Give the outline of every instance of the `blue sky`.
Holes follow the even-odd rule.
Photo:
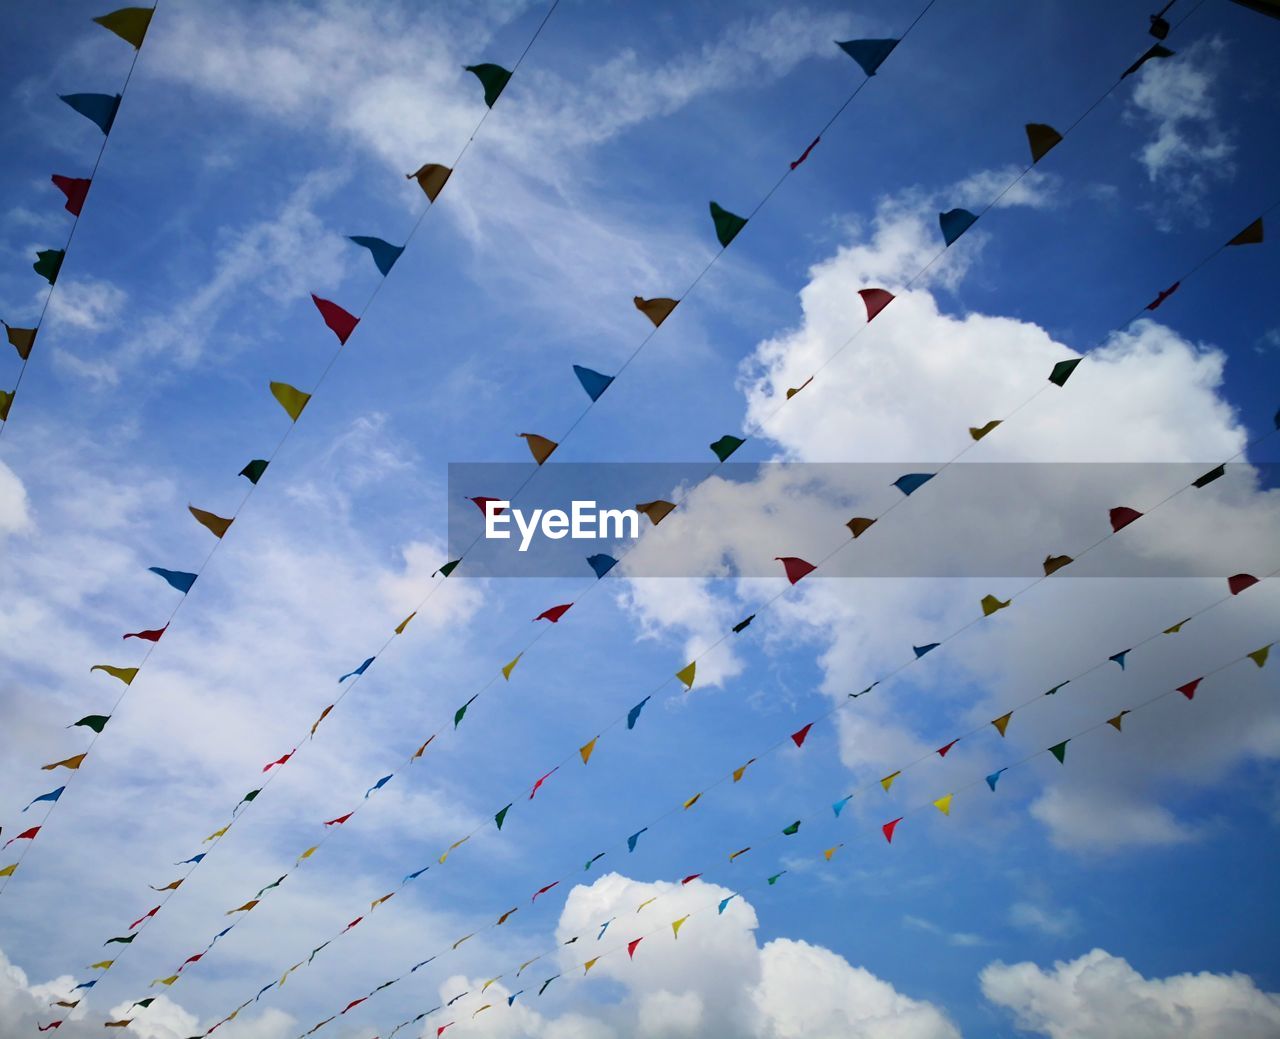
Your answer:
[[[1069,1036],[1167,1034],[1180,1005],[1185,1035],[1273,1035],[1278,1023],[1275,670],[1239,664],[1208,680],[1192,704],[1173,696],[1072,744],[1065,766],[1044,755],[1010,772],[992,798],[982,776],[1277,638],[1273,580],[1026,710],[1003,739],[988,729],[880,792],[875,779],[1223,597],[1224,575],[1277,569],[1277,501],[1264,470],[1241,464],[1211,490],[1173,501],[1091,556],[1093,579],[1053,578],[851,707],[846,696],[972,619],[981,595],[1017,593],[1026,578],[808,581],[728,645],[707,647],[784,586],[775,579],[626,579],[450,579],[59,1031],[90,1035],[227,925],[226,912],[286,871],[290,878],[132,1026],[145,1039],[182,1039],[211,1025],[425,863],[433,870],[221,1032],[231,1038],[288,1039],[517,903],[522,912],[317,1034],[367,1039],[611,916],[638,934],[633,906],[696,871],[705,879],[665,897],[658,925],[751,884],[736,908],[602,961],[589,978],[455,1027],[487,1037]],[[337,693],[335,679],[372,653],[425,594],[446,554],[449,462],[529,463],[520,431],[559,438],[587,404],[570,365],[615,372],[650,329],[630,297],[680,294],[716,250],[706,202],[748,212],[862,78],[831,40],[897,35],[917,12],[895,5],[591,5],[561,3],[0,900],[2,1037],[28,1033],[153,896]],[[1143,304],[1274,203],[1274,22],[1224,0],[1174,4],[1173,58],[1127,80],[908,292],[903,286],[936,251],[938,210],[983,207],[1025,164],[1024,122],[1069,126],[1149,43],[1145,5],[938,2],[556,454],[556,461],[707,462],[720,435],[758,430],[734,461],[938,463],[969,443],[965,428],[1012,411],[1060,358],[1098,350],[1065,390],[1040,397],[972,453],[972,461],[1219,463],[1272,428],[1278,352],[1274,243],[1222,252],[1146,322],[1111,333]],[[231,515],[248,485],[234,474],[277,444],[288,422],[265,388],[273,378],[311,389],[335,348],[308,294],[360,309],[380,277],[349,233],[403,241],[425,201],[406,173],[429,161],[451,163],[484,111],[467,63],[518,58],[546,9],[492,0],[480,5],[163,5],[155,17],[0,448],[4,725],[0,772],[5,840],[29,823],[20,806],[63,781],[38,767],[84,748],[70,720],[108,707],[120,689],[88,666],[135,663],[143,651],[119,634],[161,624],[176,600],[145,568],[197,569],[212,543],[184,506]],[[44,295],[29,263],[69,227],[48,173],[84,175],[100,139],[56,94],[119,89],[131,54],[77,2],[10,13],[16,48],[4,71],[0,315],[16,326],[35,319]],[[756,573],[777,554],[819,559],[848,536],[843,521],[893,503],[892,488],[849,499],[832,486],[765,475],[745,486],[710,480],[636,548],[701,572]],[[1036,482],[1013,511],[937,480],[883,524],[964,554],[968,520],[1032,562],[1101,538],[1111,505],[1152,506],[1178,485],[1164,469],[1118,469],[1110,485]],[[299,870],[294,859],[527,644],[541,609],[577,605],[408,772],[403,771]],[[575,749],[696,655],[700,676],[689,694],[664,686],[632,733],[609,730],[586,768]],[[891,287],[900,298],[788,408],[775,404],[866,321],[857,288]],[[801,748],[764,755],[742,784],[709,785],[732,768],[841,704]],[[513,800],[502,834],[487,826],[439,867],[437,855]],[[629,855],[621,840],[704,788],[700,804],[655,824]],[[581,973],[581,941],[541,975]],[[1187,577],[1106,580],[1143,565]],[[532,891],[577,869],[581,875],[530,905]],[[890,848],[878,827],[910,811]],[[532,780],[570,758],[530,803]],[[867,784],[836,820],[830,802]],[[954,789],[951,817],[927,806]],[[1274,439],[1247,460],[1275,461]]]

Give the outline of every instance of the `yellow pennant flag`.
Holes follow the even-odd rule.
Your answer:
[[[894,781],[902,772],[898,770],[885,777],[880,780],[880,784],[885,791],[889,792]]]
[[[1001,424],[1001,420],[992,420],[979,427],[969,427],[969,434],[974,441],[979,441]]]
[[[311,856],[318,848],[318,846],[312,846],[302,853],[298,858],[294,866],[298,865],[303,861]]]
[[[455,950],[462,944],[474,936],[474,933],[469,934],[458,940],[453,944],[452,949]]]
[[[241,906],[229,911],[227,911],[225,915],[232,915],[239,912],[247,912],[252,910],[259,903],[257,899],[252,899],[245,903]]]
[[[101,664],[91,666],[90,671],[100,670],[121,681],[126,685],[130,685],[138,673],[139,668],[124,668]]]
[[[1127,708],[1106,721],[1109,724],[1118,731],[1122,731],[1122,720],[1124,716],[1131,712]]]
[[[1181,628],[1187,623],[1190,618],[1180,622],[1170,627],[1163,630],[1162,634],[1174,634],[1180,632]]]
[[[223,537],[233,522],[233,518],[225,518],[204,510],[189,505],[189,510],[195,519],[219,539]]]
[[[823,853],[825,861],[831,861],[835,853],[844,844],[839,844],[827,849]]]
[[[7,877],[13,875],[17,867],[17,863],[14,863],[0,869],[0,877]]]
[[[675,673],[675,676],[685,685],[686,690],[691,689],[694,681],[696,670],[696,661],[690,663],[686,666]]]
[[[695,805],[703,794],[700,792],[687,799],[683,804],[683,808],[687,810]]]
[[[635,307],[649,319],[655,327],[659,327],[674,310],[678,304],[678,300],[663,298],[645,299],[636,295],[633,299]]]
[[[416,615],[416,611],[414,611],[398,624],[394,630],[397,635],[403,634],[407,626]]]
[[[226,834],[230,827],[230,824],[227,826],[217,830],[204,839],[203,844],[221,837]]]
[[[595,737],[589,741],[578,750],[584,765],[588,763],[593,752],[597,741],[599,737]]]
[[[152,889],[160,892],[176,890],[183,884],[183,878],[180,878],[171,882],[163,887]]]
[[[949,816],[953,794],[948,794],[932,802],[934,805],[942,814]]]
[[[520,653],[512,660],[501,668],[504,679],[509,681],[511,674],[521,658],[523,654]]]
[[[50,771],[59,767],[63,767],[72,770],[77,770],[81,765],[87,756],[86,752],[52,763],[42,766],[42,770]]]
[[[653,898],[648,899],[643,902],[637,907],[636,912],[638,913],[644,908],[651,903],[656,900],[656,896]]]
[[[439,861],[442,865],[445,862],[449,854],[458,847],[465,843],[469,840],[469,835],[457,841],[456,841],[440,856]]]
[[[270,391],[290,417],[295,423],[311,398],[311,395],[283,382],[270,382]]]
[[[406,175],[406,179],[416,179],[420,187],[433,204],[445,185],[452,172],[450,168],[437,164],[424,164],[416,172]]]
[[[472,1013],[472,1020],[480,1013],[486,1010],[491,1008],[492,1004],[485,1004]]]
[[[588,973],[593,966],[598,962],[599,957],[596,957],[589,960],[584,963],[584,975]]]
[[[787,389],[785,396],[787,400],[791,399],[809,385],[814,380],[812,375],[799,386]]]
[[[678,938],[680,928],[689,917],[689,915],[685,915],[685,916],[671,922],[671,924],[674,936]]]
[[[989,616],[1001,609],[1008,607],[1012,600],[1000,600],[995,596],[990,594],[983,597],[981,601],[981,605],[984,616]]]
[[[334,705],[330,704],[321,713],[310,729],[310,733],[313,738],[319,726],[333,709]]]
[[[492,985],[497,981],[501,979],[501,975],[487,980],[483,985],[481,991],[482,994]]]
[[[101,969],[105,970],[110,968],[115,963],[114,959],[100,961],[90,965],[90,969]]]
[[[732,774],[733,782],[737,783],[737,782],[741,781],[746,770],[755,760],[754,758],[743,765],[734,770]]]
[[[104,1022],[103,1027],[112,1028],[127,1028],[131,1023],[132,1019],[122,1019],[118,1020],[108,1021]]]
[[[751,850],[750,845],[732,853],[729,855],[729,862],[733,862],[737,858]]]
[[[1013,712],[1011,711],[991,721],[991,723],[997,730],[1002,737],[1004,737]]]
[[[93,21],[113,33],[136,49],[141,47],[153,14],[153,8],[139,7],[128,7],[94,18]]]
[[[520,433],[519,437],[524,438],[537,465],[542,466],[559,445],[558,443],[540,435],[528,433]]]
[[[149,987],[154,987],[157,985],[172,986],[179,979],[179,975],[175,974],[164,978],[159,978],[152,981]]]
[[[379,906],[394,897],[395,891],[373,900],[370,904],[370,910],[371,912]]]
[[[650,502],[637,504],[635,508],[637,512],[647,516],[653,524],[657,525],[676,508],[675,504],[668,501],[659,499]]]
[[[1269,643],[1268,645],[1261,648],[1248,654],[1249,659],[1253,660],[1258,668],[1263,668],[1266,664],[1271,646]]]
[[[423,743],[412,756],[410,760],[421,758],[428,746],[432,743],[435,738],[434,734]]]

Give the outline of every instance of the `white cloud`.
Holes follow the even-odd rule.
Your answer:
[[[1056,1039],[1163,1039],[1174,1034],[1185,1039],[1264,1039],[1280,1033],[1280,996],[1260,990],[1252,979],[1244,974],[1187,973],[1164,978],[1146,978],[1132,968],[1126,960],[1097,948],[1070,962],[1056,962],[1049,972],[1029,962],[1008,965],[998,962],[986,967],[979,976],[985,998],[1012,1011],[1017,1028]]]
[[[57,325],[64,325],[77,333],[97,333],[114,326],[128,299],[128,294],[118,286],[102,279],[86,278],[59,278],[58,291],[50,299],[48,318],[55,327],[50,331],[59,331]],[[38,299],[43,300],[47,290],[40,290]]]
[[[1068,907],[1047,906],[1038,902],[1018,901],[1011,905],[1009,911],[1009,920],[1015,926],[1053,937],[1065,936],[1078,930],[1080,926],[1078,914]]]

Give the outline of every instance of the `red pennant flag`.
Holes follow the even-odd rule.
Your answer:
[[[467,498],[479,508],[481,512],[487,514],[487,506],[489,502],[504,500],[503,499],[481,496]],[[500,515],[504,510],[501,508],[495,508],[493,512],[495,516]]]
[[[556,881],[539,889],[532,897],[531,902],[536,901],[536,898],[543,894],[548,892],[560,883]]]
[[[441,1036],[446,1029],[451,1026],[455,1022],[450,1022],[442,1026],[438,1027],[437,1032],[437,1039]]]
[[[1110,510],[1109,516],[1113,532],[1117,532],[1140,518],[1144,514],[1128,507],[1117,507]]]
[[[38,1026],[38,1031],[43,1032],[59,1028],[63,1021],[61,1020],[56,1020],[46,1025]]]
[[[685,877],[681,882],[682,886],[688,884],[702,875],[697,873]]]
[[[782,562],[788,580],[793,585],[817,568],[799,557],[774,557],[776,561]]]
[[[817,136],[808,146],[797,160],[790,162],[790,169],[793,171],[807,159],[812,151],[820,142],[821,138]]]
[[[1198,678],[1181,686],[1177,687],[1177,691],[1181,692],[1188,700],[1193,699],[1196,690],[1203,678]]]
[[[269,763],[263,767],[262,772],[268,772],[272,767],[283,766],[291,758],[296,748],[277,759]]]
[[[344,1014],[356,1006],[367,1000],[368,996],[355,999],[347,1005],[342,1012]]]
[[[1242,573],[1229,577],[1228,584],[1230,594],[1236,595],[1258,583],[1258,579],[1250,574]]]
[[[359,924],[363,920],[363,916],[361,916],[356,918],[347,925],[343,933],[350,930]]]
[[[155,916],[161,908],[160,906],[156,906],[147,912],[141,917],[136,920],[129,926],[129,931],[134,929],[145,920]]]
[[[312,298],[325,323],[336,335],[340,343],[344,345],[358,323],[359,319],[331,301],[321,299],[312,293]]]
[[[880,288],[860,289],[859,294],[862,298],[866,306],[868,322],[872,321],[895,297],[892,293]]]
[[[537,780],[533,786],[528,799],[532,800],[539,789],[547,779],[557,771],[559,766],[558,766]]]
[[[65,209],[75,216],[79,217],[91,183],[90,179],[69,177],[53,174],[51,179],[54,184],[66,197]]]
[[[1175,282],[1168,288],[1159,292],[1157,296],[1152,302],[1147,305],[1145,309],[1149,311],[1154,311],[1170,296],[1180,287],[1180,282]]]
[[[936,752],[939,756],[944,758],[949,751],[960,740],[958,738],[951,741],[945,745],[939,748]]]
[[[5,843],[5,847],[17,840],[26,839],[34,839],[40,830],[40,826],[36,826],[22,832]]]
[[[160,629],[146,630],[133,633],[127,633],[123,635],[123,639],[136,638],[154,643],[158,642],[167,629],[167,624]]]
[[[533,619],[535,622],[539,620],[545,619],[555,624],[569,610],[573,603],[568,603],[555,606],[544,611]]]
[[[335,818],[324,823],[323,825],[327,826],[340,825],[346,822],[354,812],[352,812]]]
[[[802,747],[812,727],[813,723],[808,723],[800,730],[794,733],[790,737],[797,747]]]
[[[178,970],[179,974],[185,966],[198,961],[202,959],[204,952],[193,955],[186,960]]]
[[[643,941],[643,937],[629,942],[627,946],[628,956],[633,959],[635,951],[639,944]]]
[[[883,825],[882,830],[887,842],[891,843],[893,838],[894,832],[898,823],[902,821],[902,816]]]

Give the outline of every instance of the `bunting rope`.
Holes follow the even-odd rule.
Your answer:
[[[73,221],[61,250],[41,250],[32,269],[48,280],[49,288],[40,309],[34,328],[19,328],[5,324],[8,341],[17,350],[21,364],[11,390],[0,390],[0,439],[8,428],[11,409],[26,372],[35,341],[55,291],[58,278],[80,221],[84,204],[103,158],[112,129],[135,69],[146,33],[158,4],[158,0],[150,8],[123,8],[92,20],[133,46],[133,56],[119,93],[115,95],[85,94],[60,95],[60,99],[75,111],[94,122],[102,132],[103,139],[88,178],[70,178],[55,173],[51,178],[52,182],[66,197],[65,209],[73,215]]]

